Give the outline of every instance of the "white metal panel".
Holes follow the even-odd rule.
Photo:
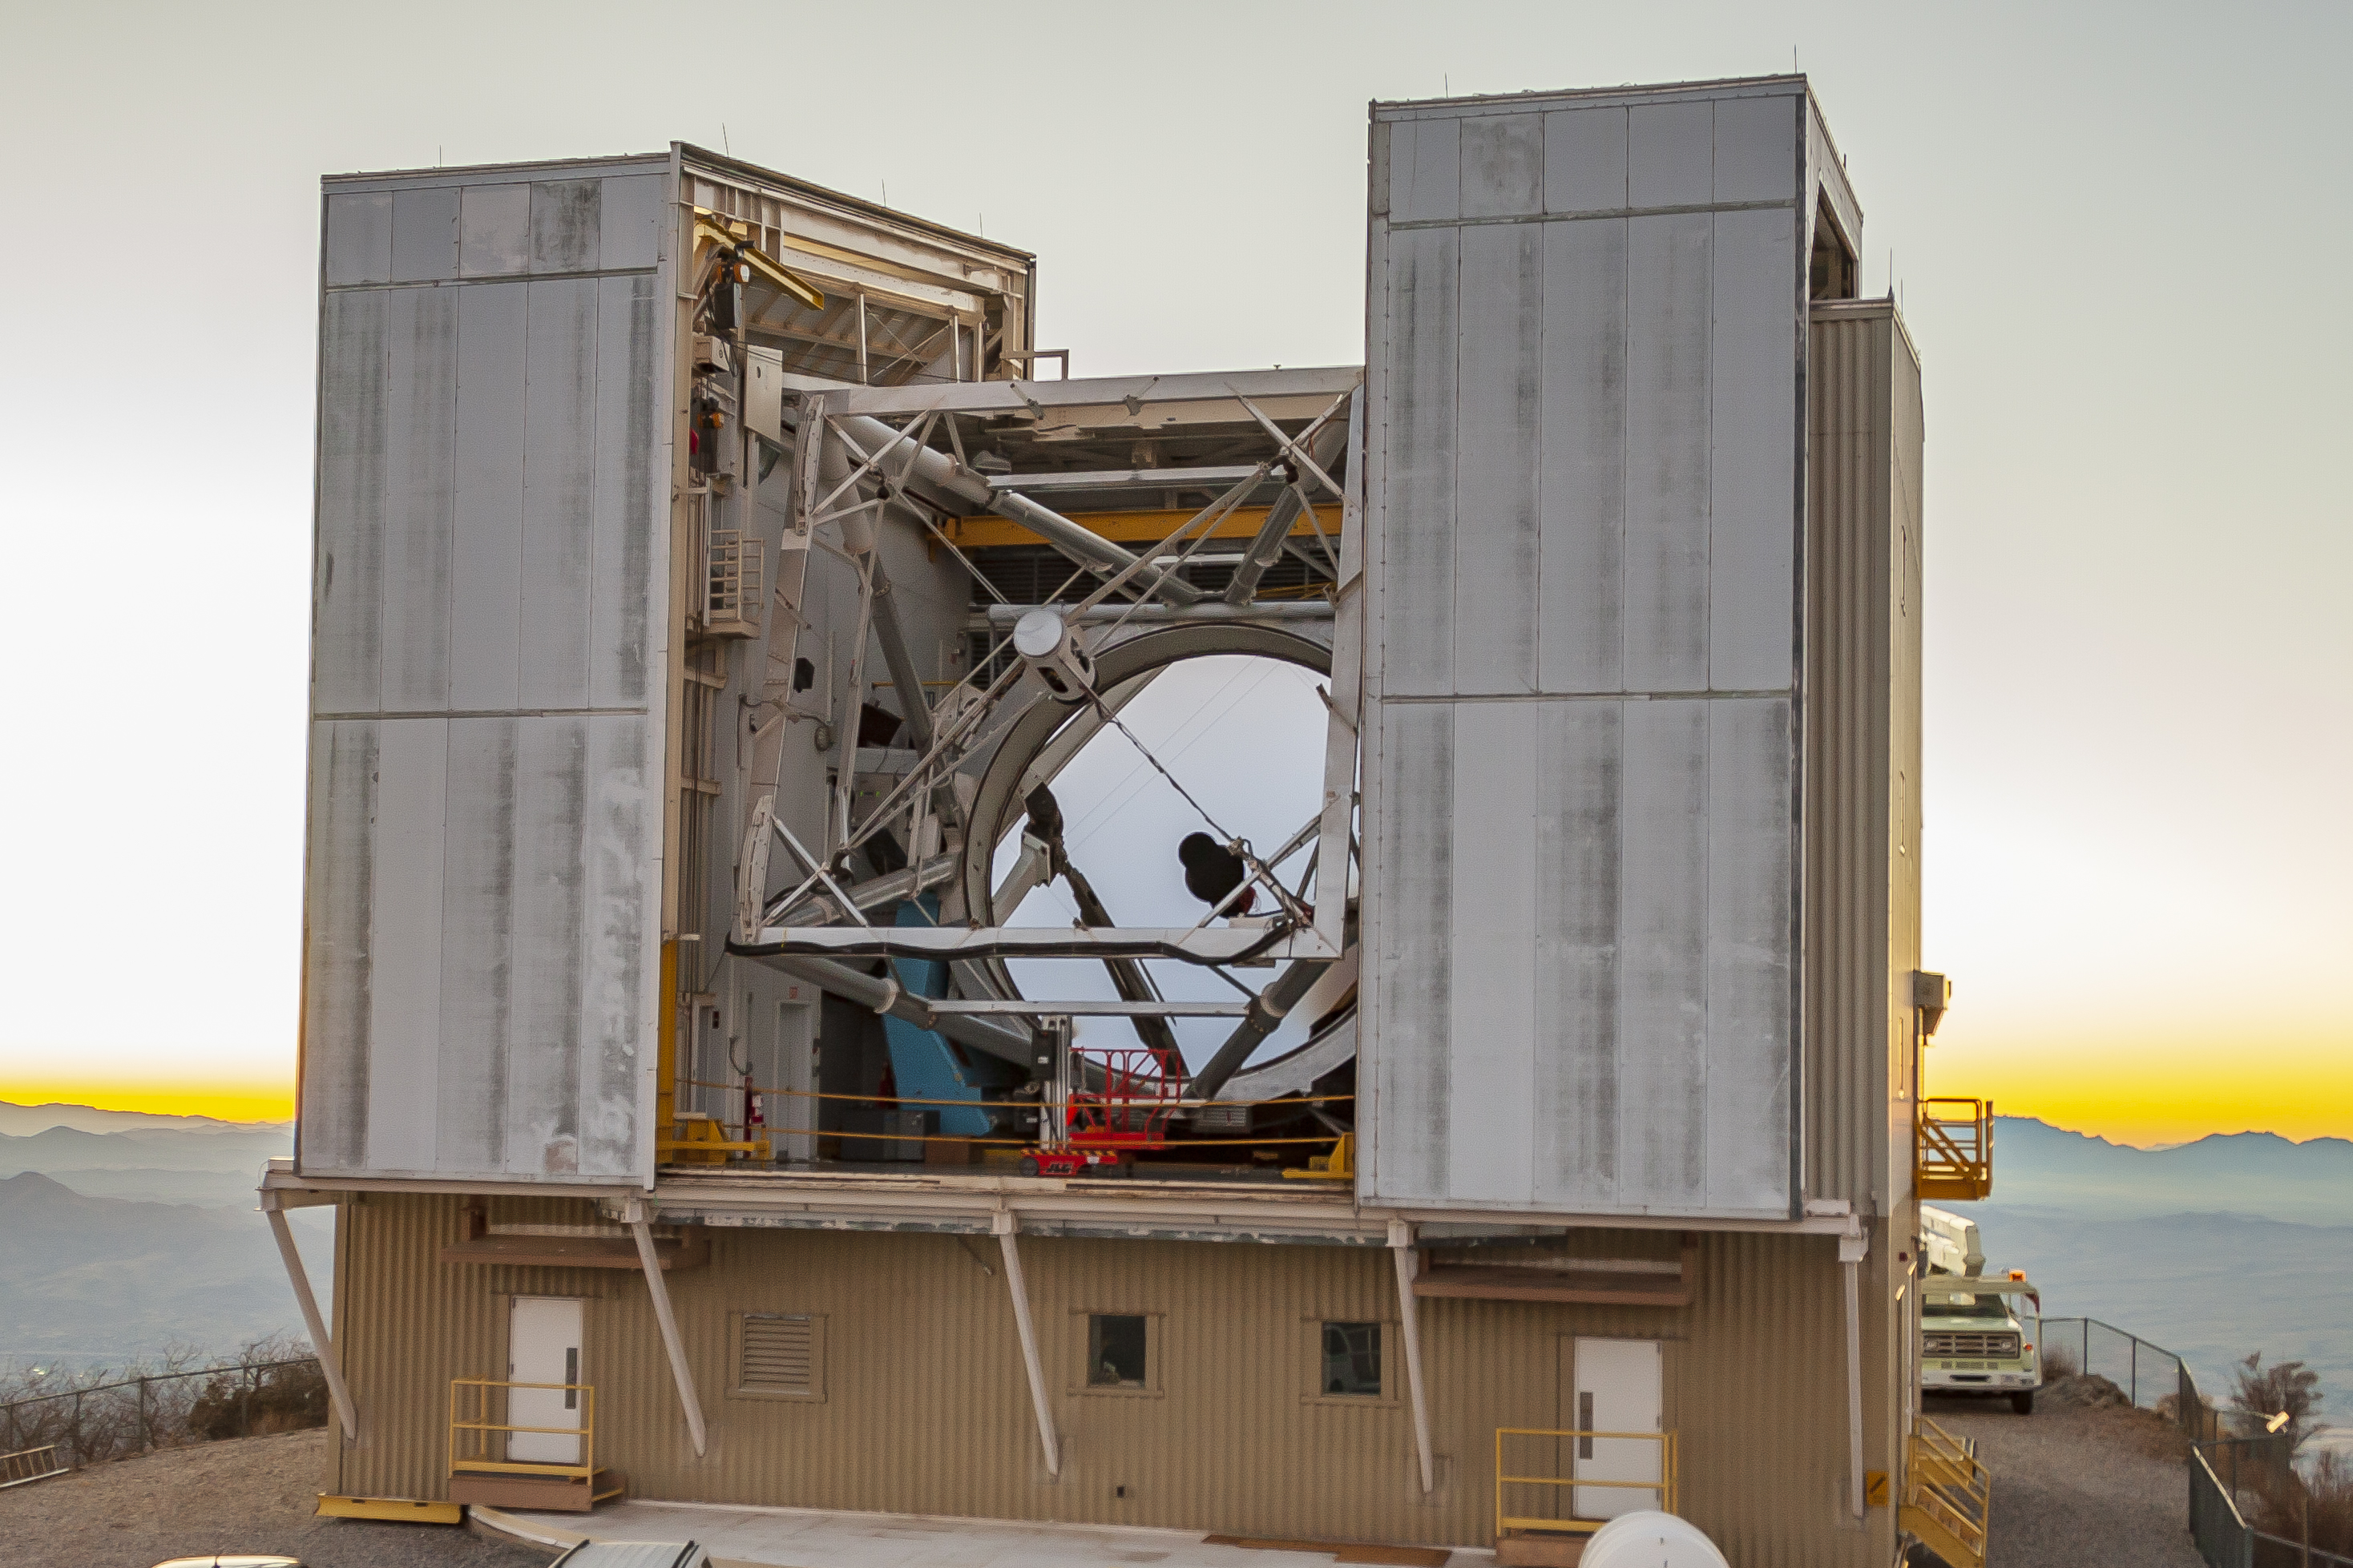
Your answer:
[[[1626,502],[1624,567],[1624,678],[1629,689],[1686,692],[1705,689],[1707,675],[1710,415],[1711,216],[1693,213],[1632,218],[1629,226]]]
[[[1714,146],[1714,200],[1719,204],[1789,201],[1795,196],[1799,173],[1798,137],[1804,97],[1794,92],[1788,95],[1721,99],[1715,105]]]
[[[457,186],[423,186],[393,191],[392,279],[403,282],[447,280],[458,277],[460,192]]]
[[[1794,758],[1790,705],[1784,698],[1709,701],[1707,842],[1705,1203],[1713,1209],[1769,1209],[1785,1204],[1790,1180],[1788,1140],[1793,1005],[1792,966],[1796,948],[1792,837]]]
[[[454,289],[405,289],[386,292],[388,378],[385,496],[381,520],[383,554],[381,707],[386,712],[435,711],[448,706],[456,437],[459,303]]]
[[[441,719],[384,720],[380,729],[371,925],[369,1090],[365,1152],[368,1168],[387,1173],[428,1173],[434,1169],[438,1048],[444,833],[448,721]]]
[[[517,708],[526,376],[527,283],[518,282],[470,286],[460,290],[452,602],[451,705],[461,711],[504,711]]]
[[[1626,321],[1627,223],[1618,218],[1545,225],[1539,505],[1538,591],[1539,615],[1538,686],[1547,692],[1611,692],[1624,686],[1623,552],[1626,480]]]
[[[534,710],[588,706],[593,491],[599,323],[597,279],[537,280],[529,285],[518,616],[518,705]]]
[[[388,300],[381,289],[329,293],[322,310],[318,479],[312,625],[312,704],[316,713],[356,713],[376,711],[381,649],[382,529],[386,429],[385,362]]]
[[[1539,1205],[1568,1208],[1613,1206],[1618,1201],[1619,1017],[1621,779],[1624,704],[1611,700],[1571,700],[1530,704],[1538,789],[1529,855],[1536,889],[1534,934],[1536,1050],[1529,1108],[1534,1122],[1532,1199]]]
[[[370,952],[377,768],[377,724],[363,720],[311,724],[306,850],[302,1048],[298,1153],[304,1171],[354,1170],[364,1164],[369,1084]]]
[[[595,178],[534,182],[530,190],[531,267],[534,272],[595,271],[599,267],[602,181]]]
[[[1620,211],[1628,206],[1628,110],[1620,107],[1599,106],[1559,110],[1544,115],[1546,208],[1555,214]]]
[[[326,198],[325,277],[330,286],[385,282],[391,277],[392,198],[384,193],[335,194]]]
[[[1540,213],[1545,210],[1545,139],[1542,117],[1521,113],[1473,117],[1461,122],[1461,211],[1463,217],[1511,216]]]
[[[1798,225],[1793,209],[1778,207],[1715,214],[1711,260],[1713,281],[1710,438],[1708,687],[1725,691],[1787,689],[1794,680],[1794,599],[1799,363],[1802,342],[1799,333]]]
[[[1389,453],[1383,503],[1391,522],[1382,534],[1383,569],[1388,579],[1410,592],[1395,602],[1402,613],[1384,617],[1381,628],[1387,689],[1393,694],[1440,694],[1452,690],[1454,506],[1456,489],[1457,374],[1460,244],[1457,230],[1448,229],[1400,231],[1390,237],[1391,273],[1388,300],[1393,361],[1386,411]]]
[[[451,720],[444,825],[445,868],[439,915],[441,954],[436,1167],[448,1172],[498,1170],[503,1147],[511,1054],[508,1025],[512,1005],[512,910],[517,868],[512,832],[517,783],[517,720],[505,717]]]
[[[1697,1208],[1704,1203],[1707,1058],[1708,701],[1685,699],[1628,703],[1624,720],[1618,1040],[1620,1196],[1627,1204],[1672,1209]]]
[[[1515,1205],[1531,1201],[1536,1041],[1535,947],[1537,889],[1527,830],[1538,809],[1538,774],[1529,764],[1528,705],[1494,701],[1462,703],[1453,710],[1449,981],[1448,1195]],[[1419,798],[1398,803],[1409,814],[1429,809]]]
[[[649,1150],[639,1143],[640,1115],[650,1121],[655,1031],[663,1002],[659,994],[661,730],[657,720],[635,715],[594,715],[586,720],[588,757],[580,848],[584,966],[578,1042],[582,1101],[578,1132],[580,1172],[608,1178],[649,1176]]]
[[[519,721],[512,837],[517,896],[512,906],[513,978],[506,1168],[518,1173],[564,1176],[579,1173],[579,1121],[585,945],[583,848],[587,805],[587,718],[566,715],[526,718]]]
[[[1629,205],[1635,208],[1707,205],[1713,196],[1714,103],[1709,99],[1637,104],[1629,109]]]
[[[602,182],[599,267],[607,271],[653,268],[659,259],[659,224],[664,205],[663,192],[667,181],[660,175],[607,176]]]
[[[1389,215],[1392,224],[1450,220],[1460,216],[1460,132],[1456,121],[1398,121],[1391,126]]]
[[[646,702],[656,522],[652,500],[654,430],[659,419],[656,385],[659,289],[654,276],[597,279],[597,359],[591,529],[592,584],[586,613],[589,706],[604,708],[632,707]]]
[[[1461,230],[1455,440],[1454,574],[1452,690],[1521,694],[1535,690],[1539,570],[1536,470],[1542,395],[1540,360],[1545,314],[1542,229],[1534,224],[1473,226]]]
[[[1366,973],[1384,1049],[1368,1063],[1376,1079],[1379,1158],[1364,1181],[1367,1194],[1387,1198],[1442,1198],[1448,1190],[1451,1141],[1454,787],[1454,706],[1441,703],[1389,703],[1381,715],[1380,755],[1388,760],[1377,805],[1381,847],[1366,888],[1367,939],[1377,960]]]
[[[459,240],[459,273],[471,279],[522,273],[529,264],[531,187],[526,183],[469,185],[463,188],[460,208]]]

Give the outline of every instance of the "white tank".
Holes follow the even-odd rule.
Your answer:
[[[1697,1527],[1678,1517],[1664,1512],[1645,1510],[1621,1515],[1603,1526],[1590,1539],[1579,1562],[1579,1568],[1728,1568],[1725,1556]]]

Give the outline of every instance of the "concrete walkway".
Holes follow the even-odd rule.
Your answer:
[[[1493,1552],[1475,1549],[1437,1550],[1377,1547],[1272,1550],[1218,1543],[1195,1531],[630,1500],[607,1505],[590,1515],[510,1511],[477,1507],[470,1511],[480,1524],[542,1544],[565,1547],[579,1540],[695,1541],[723,1565],[766,1568],[1125,1568],[1134,1564],[1158,1564],[1165,1568],[1328,1568],[1335,1563],[1461,1567],[1493,1564]]]

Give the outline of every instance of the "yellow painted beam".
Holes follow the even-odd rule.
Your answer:
[[[1071,520],[1103,539],[1120,542],[1157,542],[1168,538],[1198,513],[1192,510],[1092,511],[1067,515]],[[960,548],[1045,544],[1047,540],[1017,522],[991,513],[951,520],[946,532]],[[1256,534],[1270,509],[1263,507],[1239,507],[1208,531],[1212,539],[1247,539]],[[1292,538],[1313,538],[1316,531],[1303,514],[1291,530]],[[1325,521],[1325,537],[1335,539],[1339,520],[1335,510]]]
[[[318,1516],[394,1521],[455,1525],[462,1522],[462,1506],[454,1502],[399,1499],[368,1498],[319,1494],[317,1511]]]

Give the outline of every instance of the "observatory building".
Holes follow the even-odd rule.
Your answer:
[[[1989,1186],[1985,1108],[1921,1100],[1921,1058],[1947,991],[1920,963],[1921,394],[1917,358],[1891,300],[1857,298],[1862,211],[1802,77],[1372,106],[1364,364],[1088,378],[1038,341],[1032,256],[684,144],[642,157],[329,177],[324,183],[300,1122],[296,1155],[267,1174],[264,1208],[337,1207],[331,1321],[287,1247],[335,1394],[326,1498],[586,1511],[604,1497],[1192,1529],[1265,1541],[1497,1546],[1508,1561],[1566,1561],[1578,1535],[1638,1508],[1682,1514],[1740,1565],[1884,1567],[1907,1535],[1966,1558],[1980,1520],[1918,1447],[1915,1203]]]

